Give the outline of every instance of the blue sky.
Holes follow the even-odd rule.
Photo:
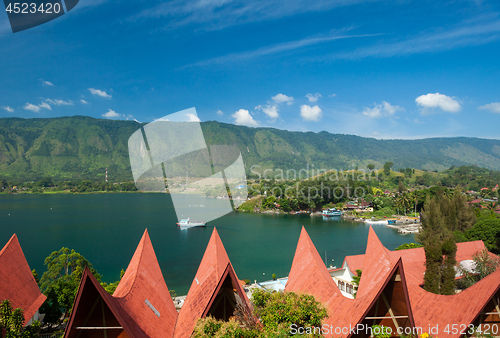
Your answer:
[[[235,0],[134,1],[80,0],[78,6],[62,17],[32,29],[12,34],[6,13],[0,14],[0,76],[0,117],[45,117],[86,115],[98,118],[127,119],[149,122],[180,110],[195,107],[202,121],[215,120],[223,122],[300,131],[323,131],[379,138],[410,138],[461,136],[500,138],[500,4],[497,0],[389,1],[339,0],[317,1]]]

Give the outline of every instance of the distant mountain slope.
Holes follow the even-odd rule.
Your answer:
[[[259,165],[252,170],[261,172],[266,168],[297,169],[313,168],[318,169],[347,169],[355,166],[364,167],[370,162],[381,168],[386,161],[394,162],[394,168],[407,167],[432,170],[443,170],[453,165],[458,166],[471,164],[500,171],[500,140],[493,140],[461,137],[455,138],[437,138],[417,140],[379,140],[350,135],[306,132],[293,132],[269,128],[252,128],[210,121],[201,124],[207,144],[237,144],[243,155],[247,172],[250,173],[252,166]],[[138,122],[96,119],[84,116],[76,116],[47,119],[32,119],[6,118],[0,119],[0,177],[24,180],[36,180],[45,176],[51,176],[57,179],[104,179],[105,168],[109,168],[110,180],[132,180],[128,155],[128,137],[141,126]]]

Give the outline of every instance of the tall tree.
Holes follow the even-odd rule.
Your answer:
[[[393,165],[393,163],[391,162],[386,162],[384,165],[384,172],[387,177],[390,173],[391,168]]]
[[[73,304],[80,281],[85,267],[88,267],[99,282],[101,277],[93,267],[91,263],[80,254],[67,248],[62,248],[58,251],[54,251],[45,259],[44,263],[47,267],[47,271],[44,272],[40,280],[41,290],[47,296],[47,300],[42,307],[46,314],[45,321],[52,324],[58,324],[61,314],[61,309],[65,312],[69,312]]]
[[[426,272],[424,278],[424,289],[430,292],[438,294],[453,294],[456,286],[454,265],[456,265],[456,254],[457,248],[453,234],[453,230],[467,227],[475,215],[463,201],[465,200],[456,191],[451,199],[444,194],[440,194],[432,199],[428,196],[421,215],[422,229],[420,233],[416,236],[417,241],[423,244],[426,257]]]
[[[405,191],[406,191],[406,187],[405,187],[403,182],[401,178],[398,183],[398,192],[401,193]]]
[[[417,241],[423,244],[426,258],[425,262],[426,270],[424,277],[424,290],[437,294],[440,294],[441,277],[441,267],[443,259],[441,247],[445,234],[445,227],[443,215],[441,211],[439,203],[436,203],[436,200],[428,197],[424,207],[424,211],[421,215],[422,229],[420,233],[416,236]]]

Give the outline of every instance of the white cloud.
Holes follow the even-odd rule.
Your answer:
[[[50,110],[52,110],[50,105],[45,102],[43,102],[39,104],[39,105],[40,108],[44,108]]]
[[[223,115],[223,112],[221,110],[217,110],[216,114],[219,115]]]
[[[275,119],[279,117],[278,108],[276,105],[267,105],[263,107],[263,106],[260,105],[254,108],[257,110],[261,110],[262,111],[272,119],[274,120]]]
[[[169,121],[169,119],[165,117],[164,117],[157,119],[153,119],[154,122],[161,121]]]
[[[323,96],[319,93],[313,94],[308,93],[306,96],[308,98],[309,102],[316,103],[320,97],[321,97]]]
[[[46,86],[53,86],[53,83],[52,83],[48,81],[43,81],[42,79],[42,84]]]
[[[335,97],[337,94],[334,93],[334,94],[329,95],[329,97]]]
[[[109,118],[116,118],[122,116],[122,115],[117,113],[113,110],[112,109],[108,109],[108,112],[107,112],[101,115],[104,117]]]
[[[64,105],[73,105],[73,102],[71,100],[67,101],[59,100],[55,99],[57,100],[46,99],[45,101],[51,103],[51,104],[59,106]]]
[[[478,107],[478,109],[483,110],[488,110],[494,113],[500,113],[500,102],[496,102],[488,104],[487,104],[483,106]]]
[[[235,123],[241,125],[251,126],[255,127],[259,126],[258,122],[253,119],[248,110],[242,109],[241,109],[232,114],[231,116],[235,119]]]
[[[276,96],[271,97],[274,102],[279,104],[280,103],[285,103],[288,105],[290,105],[294,103],[294,98],[292,97],[290,97],[284,94],[278,93],[280,94],[274,95]]]
[[[26,103],[24,107],[22,107],[26,110],[28,110],[34,112],[39,112],[41,108],[38,106],[34,105],[30,103]]]
[[[307,105],[303,105],[300,107],[301,111],[300,114],[302,117],[304,121],[318,121],[321,119],[322,115],[322,111],[317,105],[312,107]]]
[[[413,122],[416,124],[422,124],[425,122],[423,122],[418,119],[414,119]]]
[[[392,105],[389,103],[383,100],[382,104],[376,105],[372,108],[364,107],[363,111],[363,115],[373,118],[389,117],[393,115],[399,110],[404,110],[404,109],[396,105]]]
[[[89,88],[90,93],[96,95],[107,98],[111,98],[112,96],[108,94],[104,91],[98,90],[99,89]]]
[[[190,119],[186,122],[201,122],[201,121],[196,115],[191,113],[187,113],[186,116]]]
[[[438,93],[431,93],[420,96],[415,99],[416,104],[423,107],[421,111],[423,115],[430,114],[432,113],[432,108],[439,108],[444,111],[453,113],[460,112],[461,106],[457,100],[451,97]]]
[[[88,102],[82,99],[79,101],[83,104],[88,104]]]
[[[1,107],[1,108],[11,113],[14,112],[14,109],[9,106],[5,106]]]

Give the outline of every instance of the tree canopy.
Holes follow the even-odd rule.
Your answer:
[[[92,264],[81,255],[73,250],[63,247],[58,251],[54,251],[45,259],[44,263],[47,267],[47,271],[44,272],[40,281],[41,290],[48,297],[41,310],[46,314],[45,321],[49,323],[56,324],[60,321],[61,309],[65,312],[69,312],[72,307],[84,269],[87,267],[100,283],[101,276],[92,266]]]
[[[30,325],[25,328],[23,326],[25,320],[23,310],[19,308],[13,310],[10,300],[5,300],[0,303],[0,336],[7,338],[34,338],[39,337],[39,331],[41,325],[39,321],[35,321]]]
[[[306,328],[321,327],[323,319],[327,318],[326,310],[321,303],[317,302],[312,295],[302,294],[297,294],[293,292],[270,292],[260,289],[253,292],[252,297],[252,301],[254,309],[253,314],[243,315],[236,313],[236,317],[240,319],[245,316],[248,319],[239,322],[233,319],[228,322],[219,321],[212,318],[200,319],[192,336],[198,338],[219,337],[229,338],[286,337],[293,336],[293,328]],[[304,330],[306,334],[300,336],[309,337],[317,337],[322,336],[317,333],[308,333]],[[254,316],[259,318],[260,322],[255,321]]]

